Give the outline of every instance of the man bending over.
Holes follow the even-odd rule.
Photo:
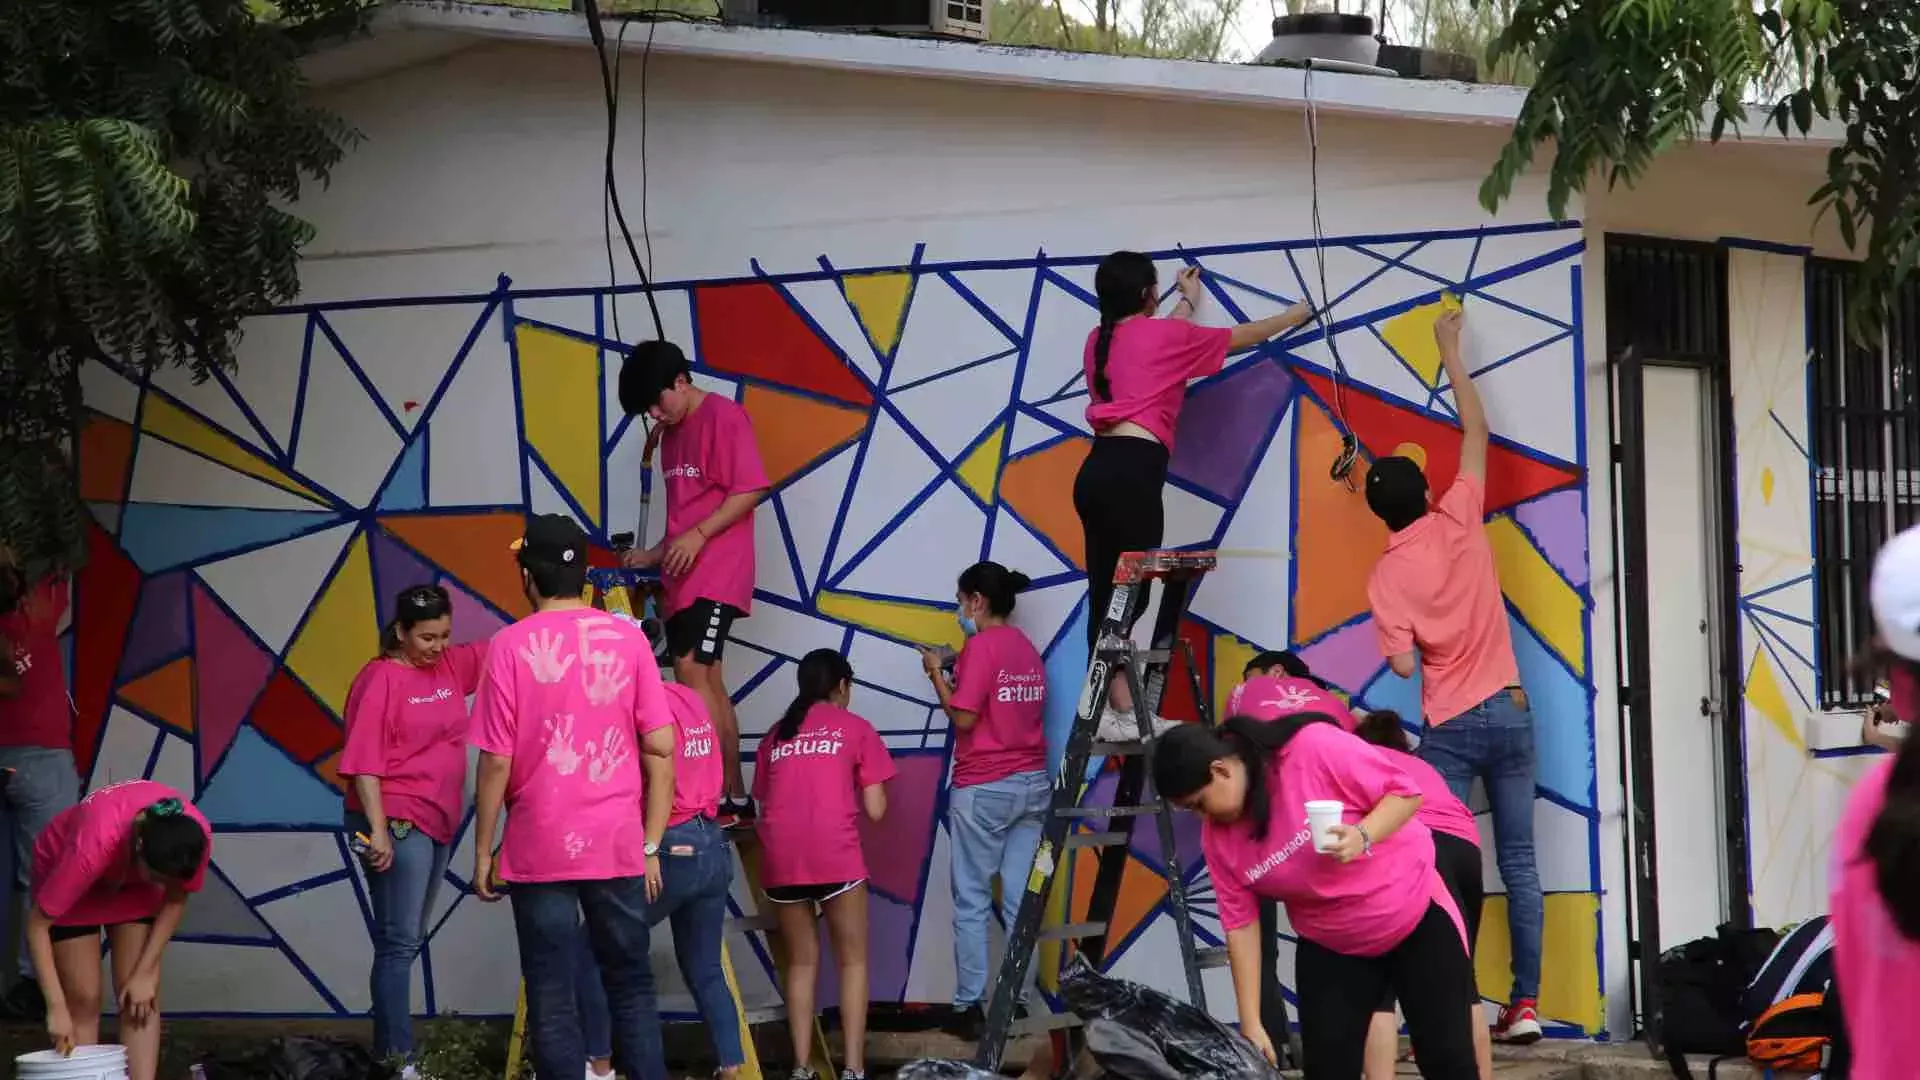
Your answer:
[[[1365,483],[1368,504],[1392,532],[1369,583],[1369,598],[1381,645],[1393,671],[1404,678],[1420,671],[1426,725],[1419,751],[1464,803],[1476,778],[1483,782],[1492,811],[1497,863],[1508,894],[1513,982],[1510,1001],[1493,1029],[1496,1040],[1528,1044],[1541,1038],[1537,1006],[1544,904],[1534,854],[1535,744],[1532,718],[1519,680],[1506,611],[1484,522],[1485,481],[1489,431],[1483,405],[1460,354],[1461,313],[1453,310],[1438,318],[1434,331],[1463,430],[1458,476],[1430,508],[1427,481],[1418,464],[1403,456],[1382,457],[1374,463]]]

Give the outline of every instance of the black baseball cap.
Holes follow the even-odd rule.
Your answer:
[[[1406,456],[1392,455],[1376,459],[1369,469],[1365,483],[1365,496],[1370,509],[1393,530],[1404,528],[1425,513],[1428,490],[1427,479],[1418,463]]]
[[[585,564],[589,540],[586,533],[575,520],[565,515],[547,514],[533,517],[529,521],[523,537],[512,546],[522,566],[531,561],[554,565]]]

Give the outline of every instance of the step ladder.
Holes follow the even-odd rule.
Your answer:
[[[1038,1016],[1015,1023],[1015,1007],[1039,941],[1060,941],[1078,949],[1097,969],[1102,961],[1133,834],[1141,817],[1155,818],[1169,885],[1169,900],[1180,941],[1189,1002],[1205,1010],[1201,968],[1224,965],[1224,950],[1200,950],[1195,944],[1170,805],[1157,798],[1143,803],[1151,748],[1151,718],[1158,713],[1175,648],[1184,647],[1178,632],[1192,594],[1202,577],[1216,566],[1216,552],[1157,550],[1123,554],[1116,569],[1113,595],[1102,622],[1033,865],[992,991],[984,1032],[972,1063],[980,1070],[998,1071],[1009,1037],[1077,1026],[1071,1016]],[[1041,925],[1055,878],[1069,852],[1097,849],[1098,866],[1086,913],[1077,921],[1069,909],[1064,925],[1043,929]],[[1118,743],[1099,742],[1095,735],[1116,679],[1129,685],[1138,723],[1138,739]],[[1080,806],[1089,787],[1087,767],[1095,756],[1123,759],[1112,807]],[[1128,612],[1143,610],[1152,581],[1162,582],[1162,597],[1147,650],[1137,649],[1127,634]],[[1184,649],[1197,703],[1205,710],[1206,698],[1190,646]],[[1075,823],[1103,822],[1099,829],[1074,830]]]

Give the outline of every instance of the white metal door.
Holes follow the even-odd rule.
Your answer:
[[[1643,368],[1648,590],[1651,669],[1650,688],[1660,944],[1662,949],[1711,934],[1727,916],[1720,727],[1724,713],[1715,678],[1717,590],[1710,555],[1717,547],[1719,493],[1715,477],[1708,375],[1699,369],[1649,365]]]

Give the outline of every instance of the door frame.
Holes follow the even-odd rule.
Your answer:
[[[1709,470],[1718,494],[1708,516],[1718,521],[1717,542],[1707,555],[1717,586],[1713,613],[1720,623],[1716,677],[1710,681],[1719,697],[1727,922],[1742,929],[1753,926],[1747,830],[1746,766],[1739,614],[1739,578],[1733,404],[1728,326],[1726,249],[1719,245],[1608,232],[1605,237],[1609,433],[1611,438],[1613,559],[1617,590],[1615,643],[1622,782],[1628,796],[1625,842],[1633,894],[1628,913],[1632,960],[1637,963],[1635,1015],[1641,1037],[1658,1048],[1660,1005],[1654,980],[1660,953],[1653,736],[1647,510],[1648,464],[1645,448],[1644,369],[1653,365],[1702,371],[1712,414],[1705,431],[1716,457]]]

